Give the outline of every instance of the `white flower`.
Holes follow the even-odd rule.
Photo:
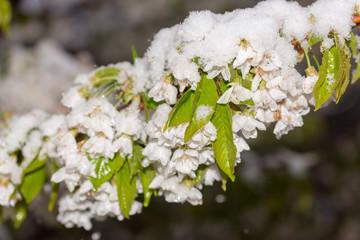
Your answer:
[[[128,135],[134,136],[135,138],[139,138],[143,131],[145,124],[145,120],[141,114],[140,115],[140,110],[136,101],[134,101],[129,107],[120,112],[116,115],[116,127],[117,135],[120,135],[124,133]]]
[[[251,67],[251,66],[255,66],[259,64],[259,63],[262,58],[263,54],[262,50],[255,51],[252,47],[253,46],[246,45],[248,46],[243,45],[239,47],[239,50],[233,64],[233,67],[241,70],[242,76],[244,76],[244,77],[248,74]]]
[[[198,205],[202,204],[202,195],[200,191],[194,187],[190,188],[179,183],[179,180],[177,176],[165,177],[161,175],[157,175],[153,180],[149,186],[150,188],[154,189],[158,189],[162,190],[165,196],[165,200],[168,202],[182,203],[186,201],[193,205]]]
[[[5,185],[0,184],[0,206],[8,207],[13,206],[14,206],[16,202],[16,198],[20,196],[17,196],[13,197],[10,201],[10,198],[13,193],[15,189],[15,188],[14,184],[10,183],[6,183]],[[17,195],[19,195],[18,193]]]
[[[318,80],[319,77],[315,75],[307,77],[306,77],[303,83],[303,90],[305,94],[311,94],[313,91],[315,85]]]
[[[155,142],[149,142],[143,150],[143,154],[145,158],[143,161],[143,165],[144,167],[148,166],[150,162],[160,162],[164,167],[168,163],[172,154],[172,153],[171,149],[164,146],[159,145]]]
[[[98,158],[103,156],[107,158],[112,159],[114,156],[115,151],[120,148],[115,149],[113,146],[111,141],[102,136],[94,136],[96,137],[91,137],[86,141],[82,147],[82,150],[87,152],[90,156],[93,159]]]
[[[113,146],[113,148],[114,152],[119,151],[121,156],[124,157],[127,155],[132,156],[133,149],[132,146],[132,139],[128,136],[124,135],[114,141]]]
[[[268,90],[263,89],[265,90],[259,90],[254,93],[253,100],[256,108],[268,108],[273,111],[274,111],[277,109],[277,105],[275,100],[271,97],[268,91]]]
[[[190,149],[185,150],[181,149],[177,149],[174,153],[169,163],[169,171],[173,172],[175,170],[182,173],[189,175],[192,177],[196,177],[194,171],[198,168],[199,162],[199,155],[198,151]]]
[[[286,94],[279,89],[277,88],[273,88],[269,90],[269,93],[272,98],[273,99],[277,102],[279,102],[286,98],[287,96],[287,94]]]
[[[209,121],[208,123],[195,133],[192,137],[187,143],[187,145],[191,148],[200,150],[211,142],[215,140],[217,136],[217,131],[214,125]]]
[[[12,157],[7,154],[4,150],[0,148],[0,179],[5,179],[5,181],[11,180],[14,184],[20,184],[22,179],[22,175],[23,169],[19,166],[18,165]]]
[[[251,91],[245,88],[238,83],[229,83],[231,86],[226,92],[222,94],[222,96],[218,99],[217,103],[220,104],[225,104],[229,102],[233,102],[234,104],[238,104],[243,101],[245,101],[253,97],[253,95]]]
[[[67,120],[69,128],[76,127],[81,132],[86,133],[89,137],[95,136],[101,132],[111,141],[114,137],[114,131],[113,126],[115,126],[115,117],[117,112],[113,105],[108,102],[106,98],[100,97],[102,98],[93,98],[88,101],[73,108],[72,112],[67,116]]]
[[[164,100],[165,100],[167,104],[172,105],[176,103],[177,99],[177,94],[178,92],[176,87],[169,83],[166,79],[166,77],[162,77],[162,80],[155,83],[155,85],[150,89],[149,93],[149,97],[153,98],[155,102],[160,102]]]
[[[79,105],[81,105],[85,103],[86,101],[81,95],[79,92],[81,88],[81,86],[78,86],[78,85],[71,88],[64,94],[63,95],[62,101],[61,101],[63,105],[69,108],[73,108]]]
[[[221,181],[221,176],[218,168],[216,164],[212,164],[212,165],[208,167],[205,173],[204,178],[204,184],[207,185],[213,185],[214,181]]]
[[[220,66],[214,66],[212,62],[209,63],[205,65],[204,71],[208,73],[207,76],[208,79],[212,79],[219,75],[221,73],[223,78],[225,81],[229,81],[231,77],[230,71],[227,62],[225,65],[218,67]]]
[[[232,128],[234,132],[238,132],[240,129],[245,138],[256,138],[257,136],[257,131],[256,129],[262,130],[266,130],[266,128],[264,124],[260,122],[249,116],[240,115],[236,113],[233,117],[233,121]]]

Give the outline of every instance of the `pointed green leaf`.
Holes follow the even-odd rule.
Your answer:
[[[329,49],[325,50],[324,56],[323,57],[322,64],[319,71],[319,78],[314,87],[313,95],[316,99],[316,103],[315,110],[318,110],[324,102],[330,98],[335,89],[339,82],[342,75],[342,71],[339,71],[341,66],[340,53],[337,47],[334,46]]]
[[[149,204],[151,197],[154,192],[154,190],[149,188],[149,186],[153,179],[155,178],[156,174],[156,173],[152,166],[150,166],[148,167],[143,169],[140,173],[140,180],[142,184],[143,188],[144,198],[144,204],[143,202],[144,207],[147,207]]]
[[[49,202],[48,204],[48,208],[49,212],[52,212],[58,195],[59,189],[59,184],[57,183],[52,183],[52,189]]]
[[[32,172],[25,175],[22,182],[20,187],[20,191],[25,200],[28,205],[33,199],[41,190],[43,186],[46,179],[46,167],[44,166]]]
[[[27,214],[27,206],[25,202],[26,201],[20,200],[22,201],[17,202],[15,206],[15,219],[14,224],[13,224],[15,229],[18,229],[22,223],[26,218]]]
[[[131,176],[132,178],[136,176],[142,169],[142,165],[141,164],[143,159],[142,150],[143,149],[140,145],[136,144],[134,144],[133,147],[133,154],[132,158],[128,158],[128,160],[130,164],[130,168]]]
[[[350,64],[350,56],[346,54],[347,47],[346,46],[340,51],[340,55],[341,59],[340,60],[341,64],[341,68],[340,66],[341,71],[339,70],[342,74],[340,78],[340,80],[337,87],[337,95],[336,93],[337,102],[335,103],[338,103],[341,97],[344,93],[348,85],[350,80],[349,79],[351,65]]]
[[[142,150],[143,148],[139,145],[134,143],[133,152],[132,164],[130,164],[130,168],[131,176],[133,179],[137,174],[139,177],[143,187],[144,201],[143,206],[147,207],[149,203],[154,190],[149,188],[149,186],[151,182],[156,175],[156,173],[152,166],[145,168],[143,168],[141,164],[143,159]]]
[[[359,78],[360,80],[360,60],[357,61],[357,65],[356,69],[355,74],[352,79],[351,84],[353,84],[357,82],[358,80]]]
[[[194,91],[192,90],[188,90],[177,102],[174,106],[169,114],[167,123],[165,125],[163,131],[165,132],[167,128],[167,127],[171,127],[184,123],[191,121],[193,103],[194,97]]]
[[[192,112],[192,116],[189,125],[186,130],[184,139],[186,143],[192,136],[200,129],[209,122],[212,117],[214,113],[218,96],[216,84],[215,84],[213,79],[208,79],[206,75],[207,74],[203,74],[201,80],[198,84],[195,94],[193,104]]]
[[[100,186],[111,178],[114,174],[123,164],[125,160],[125,158],[121,157],[119,153],[115,153],[114,159],[106,161],[103,157],[97,158],[99,159],[92,159],[90,160],[91,164],[95,167],[95,170],[96,178],[92,177],[90,177],[90,179],[93,185],[95,191],[97,191]]]
[[[0,0],[0,19],[1,27],[6,36],[7,35],[9,31],[9,26],[11,18],[12,13],[10,12],[12,11],[10,1],[8,0]]]
[[[52,182],[52,189],[49,202],[48,204],[48,208],[49,212],[52,212],[53,209],[58,195],[59,189],[59,183],[56,183]],[[55,173],[59,168],[56,163],[55,161],[51,161],[50,168],[51,166],[51,173]]]
[[[217,163],[220,169],[233,181],[235,180],[234,171],[237,150],[233,142],[232,121],[232,116],[231,111],[228,104],[225,105],[221,104],[217,104],[216,109],[214,116],[211,121],[217,129],[217,136],[216,140],[212,142],[212,145]]]
[[[131,177],[130,167],[128,161],[125,161],[123,165],[120,169],[116,174],[117,193],[118,195],[119,202],[120,208],[125,218],[129,218],[129,213],[134,199],[136,194],[136,180]]]
[[[317,35],[313,33],[310,35],[309,41],[308,39],[308,44],[310,47],[319,42],[323,40],[322,38]]]
[[[357,40],[353,32],[350,32],[351,37],[350,38],[349,42],[348,43],[349,47],[351,50],[353,58],[355,58],[357,54]]]
[[[194,186],[195,184],[198,188],[200,184],[204,179],[205,175],[205,174],[208,169],[208,166],[201,165],[195,172],[196,175],[194,179]]]
[[[228,181],[229,178],[228,175],[227,175],[222,171],[220,171],[222,186],[222,190],[225,192],[227,188],[226,185]]]
[[[135,61],[138,57],[138,54],[133,44],[131,47],[133,59],[134,63]]]

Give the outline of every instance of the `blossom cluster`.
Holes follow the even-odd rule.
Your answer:
[[[182,23],[159,31],[142,59],[134,55],[134,63],[124,62],[98,68],[87,74],[79,75],[75,80],[75,85],[64,94],[62,102],[69,110],[68,115],[50,115],[37,111],[5,121],[0,137],[0,206],[13,207],[18,203],[30,203],[33,197],[25,182],[39,184],[39,192],[47,176],[53,184],[53,192],[56,197],[59,184],[66,185],[66,191],[59,193],[59,213],[57,219],[67,227],[79,226],[88,230],[92,227],[91,219],[102,220],[109,216],[121,220],[142,211],[142,206],[148,206],[152,194],[163,195],[168,202],[202,204],[202,187],[221,180],[224,190],[228,179],[235,180],[234,167],[241,162],[241,152],[250,148],[245,140],[258,137],[258,130],[264,131],[273,124],[273,132],[277,139],[295,128],[303,125],[303,116],[309,113],[311,106],[320,107],[325,103],[341,97],[349,82],[350,56],[356,57],[356,37],[350,32],[355,25],[354,17],[359,16],[358,1],[352,0],[337,1],[321,0],[305,8],[294,2],[277,0],[259,3],[254,9],[237,10],[223,14],[214,14],[208,11],[194,12]],[[313,46],[320,41],[323,60],[321,65],[313,66],[309,58]],[[308,67],[304,75],[296,66],[306,56]],[[39,170],[48,172],[40,178]]]

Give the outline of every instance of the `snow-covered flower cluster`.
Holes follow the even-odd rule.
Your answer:
[[[16,203],[22,199],[22,195],[26,194],[23,190],[18,188],[23,181],[27,171],[34,161],[39,161],[46,158],[46,154],[44,150],[44,139],[46,136],[46,129],[44,129],[42,125],[49,116],[44,112],[40,110],[34,110],[22,116],[7,116],[1,124],[2,128],[0,128],[0,205],[6,207],[14,207]]]
[[[71,111],[66,115],[49,116],[41,112],[33,112],[9,123],[2,131],[0,146],[1,155],[0,176],[1,206],[13,206],[18,198],[32,199],[22,178],[30,173],[39,175],[39,168],[44,169],[42,159],[50,158],[51,167],[50,178],[56,190],[57,184],[66,184],[66,191],[60,194],[58,220],[68,227],[76,226],[91,229],[91,219],[101,220],[108,216],[115,217],[121,220],[141,211],[142,205],[136,198],[143,194],[143,205],[147,206],[153,193],[163,195],[168,202],[202,204],[201,188],[221,180],[224,190],[227,179],[235,180],[234,168],[241,160],[241,152],[250,148],[245,139],[257,138],[259,130],[264,131],[274,122],[274,135],[279,138],[293,129],[303,125],[303,116],[309,113],[311,104],[317,109],[327,102],[340,98],[349,83],[350,56],[356,56],[356,37],[350,32],[360,14],[357,0],[321,0],[305,9],[296,3],[283,0],[273,0],[258,4],[255,8],[235,11],[222,14],[214,14],[209,11],[193,12],[183,23],[161,30],[155,37],[144,57],[139,59],[135,54],[134,64],[124,62],[99,68],[77,77],[74,86],[64,94],[62,102]],[[323,61],[320,67],[315,56],[313,65],[309,58],[312,47],[318,42],[322,42]],[[308,66],[304,75],[296,66],[305,56]],[[358,72],[352,81],[360,77]]]

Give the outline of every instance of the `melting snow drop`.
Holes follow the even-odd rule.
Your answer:
[[[214,111],[214,107],[207,105],[201,105],[197,108],[196,113],[196,120],[199,121],[204,120],[208,117],[207,116],[211,115]]]

